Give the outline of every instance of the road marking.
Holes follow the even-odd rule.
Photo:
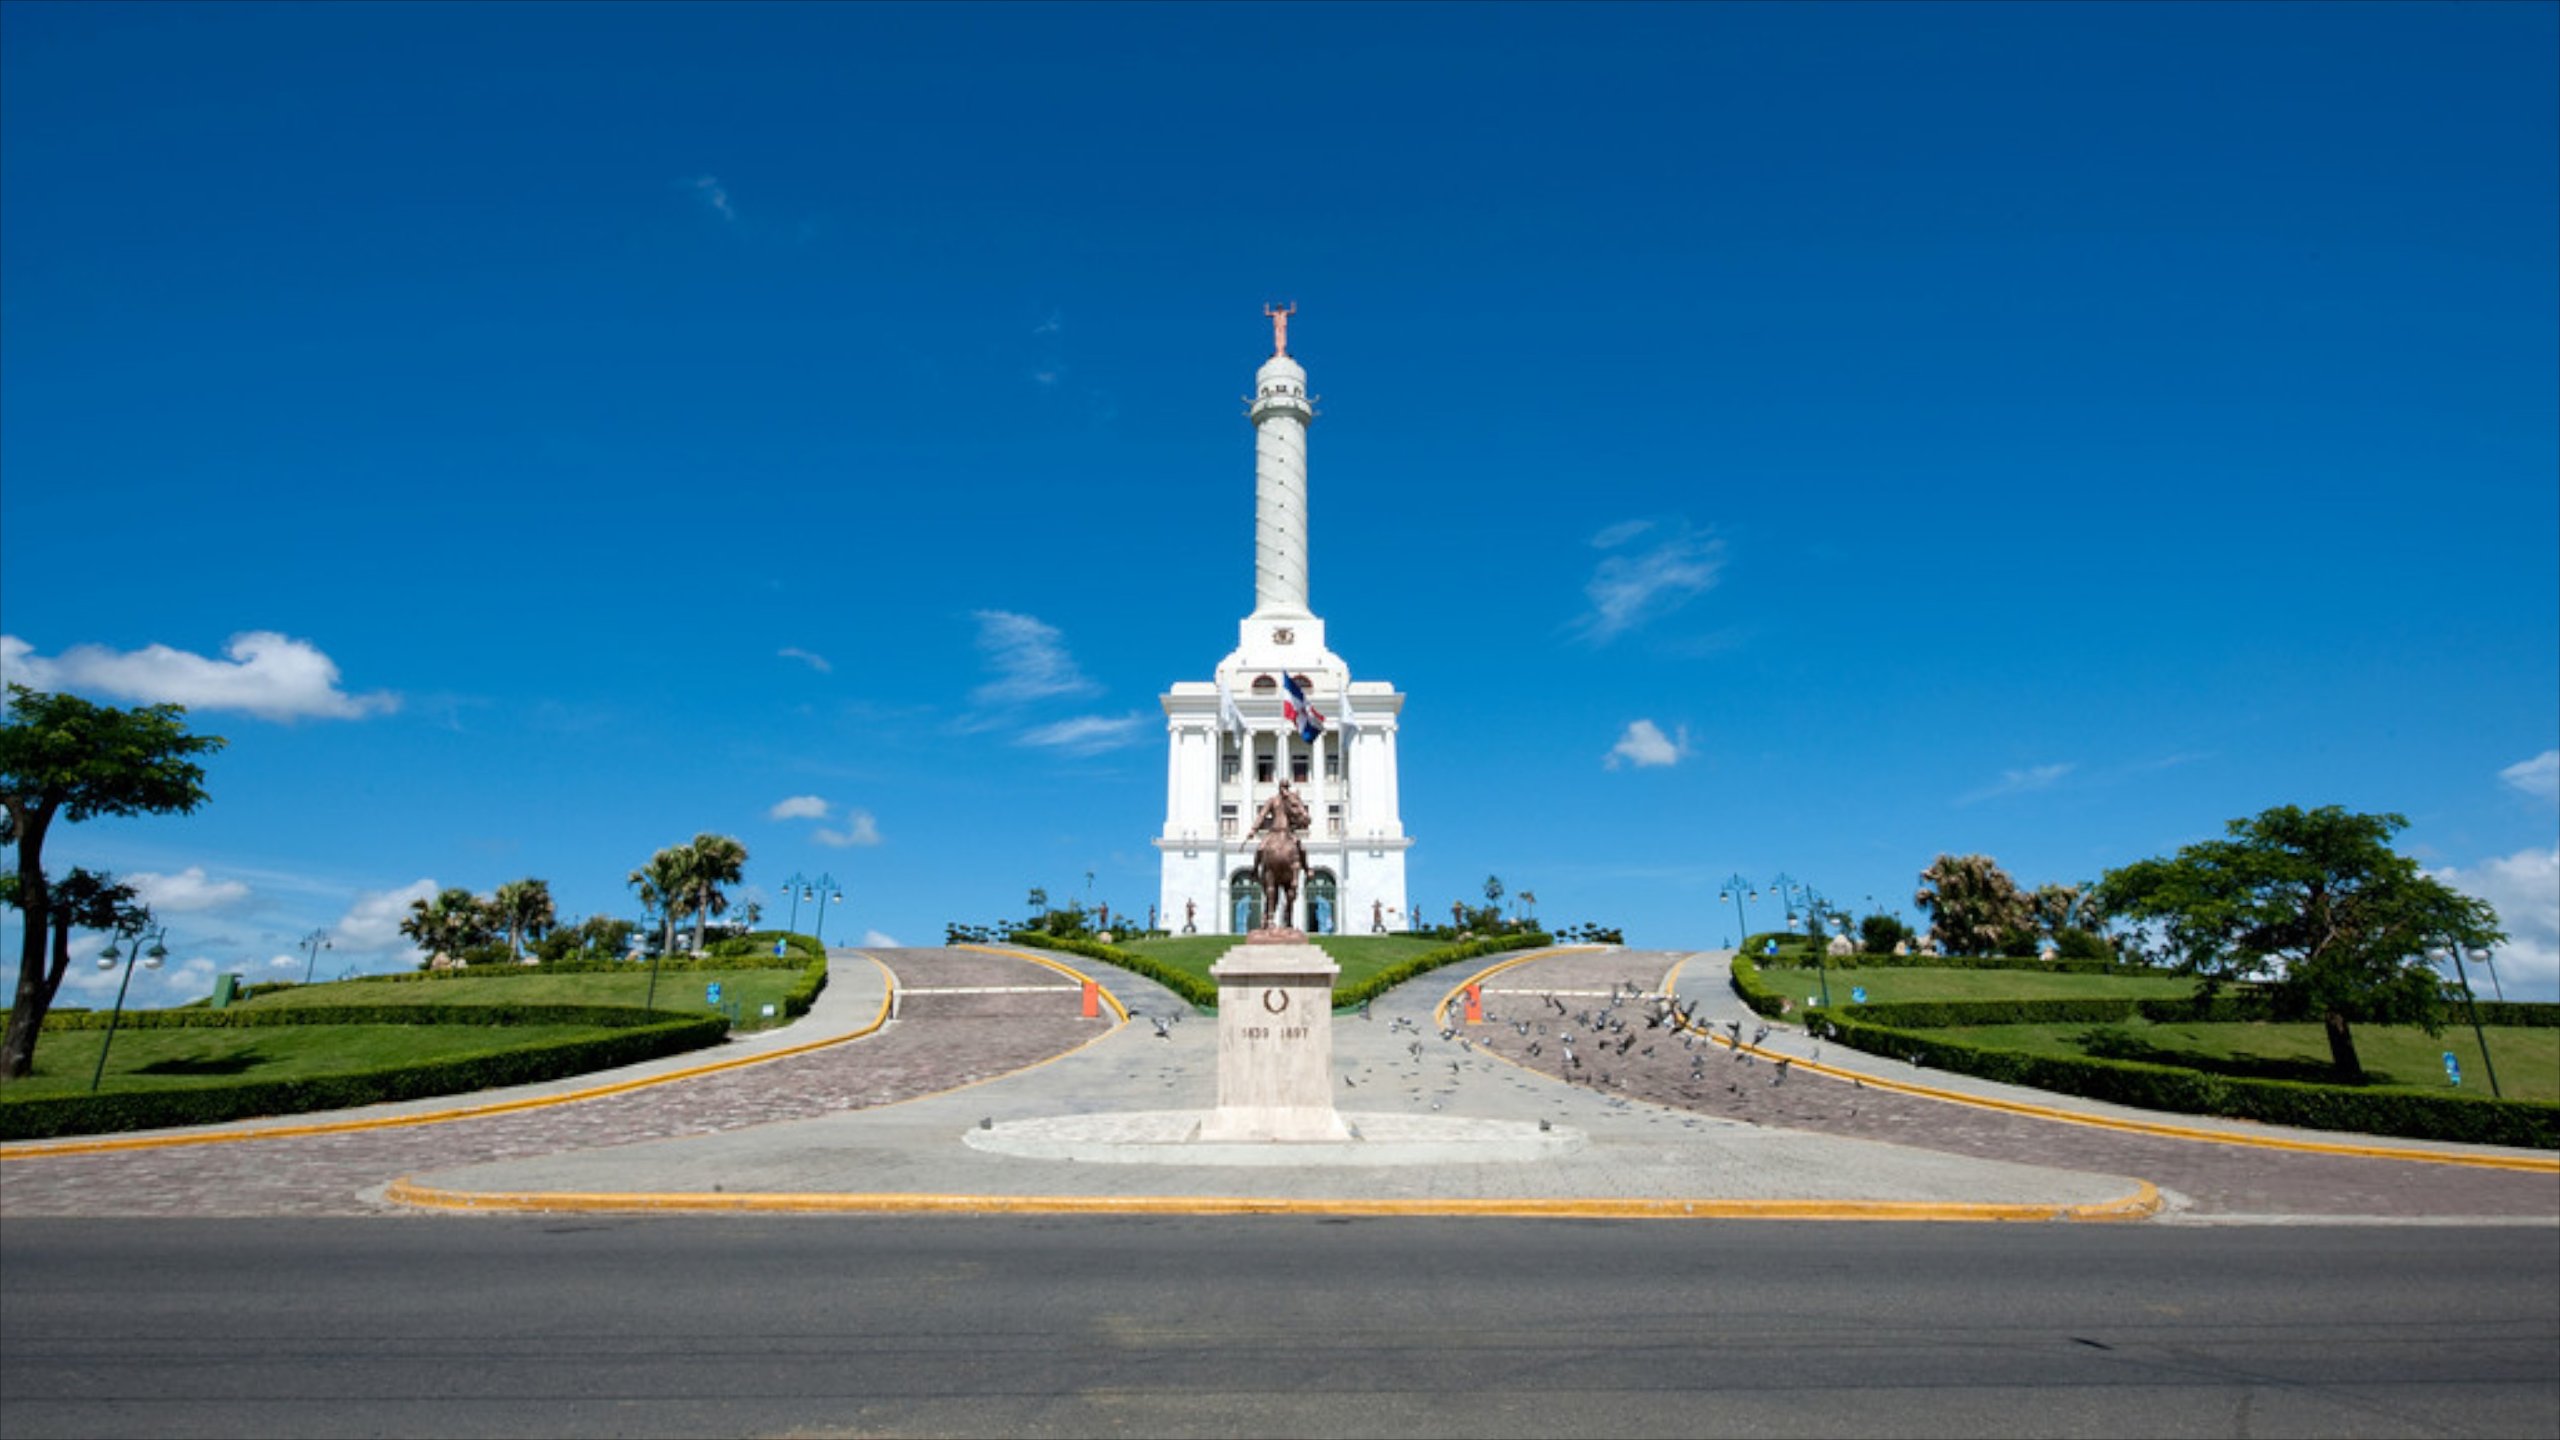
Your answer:
[[[790,1058],[858,1040],[879,1031],[888,1021],[899,990],[895,973],[874,955],[861,955],[879,967],[888,981],[881,1008],[870,1024],[846,1034],[757,1054],[558,1094],[395,1116],[164,1136],[31,1142],[0,1146],[0,1161],[222,1144],[412,1127],[528,1111],[627,1093],[656,1086]]]
[[[1081,985],[1023,985],[1019,986],[980,986],[908,987],[902,992],[909,997],[932,995],[962,995],[1052,993],[1080,993]]]
[[[1681,1025],[1707,1039],[1769,1060],[1790,1059],[1795,1069],[1948,1103],[1984,1108],[2048,1121],[2211,1144],[2352,1157],[2560,1174],[2560,1157],[2461,1154],[2238,1134],[2155,1122],[2126,1119],[1940,1089],[1775,1052],[1715,1035],[1708,1026],[1681,1021]],[[1674,964],[1665,978],[1665,988],[1675,990],[1679,971],[1699,954],[1693,952]]]
[[[2147,1181],[2117,1199],[2078,1205],[1708,1198],[1394,1199],[1196,1196],[1125,1197],[1040,1195],[759,1193],[467,1192],[424,1186],[405,1176],[384,1189],[384,1199],[412,1207],[489,1213],[746,1212],[774,1213],[1311,1215],[1654,1219],[1762,1219],[1917,1222],[2111,1222],[2149,1219],[2163,1207],[2161,1193]]]

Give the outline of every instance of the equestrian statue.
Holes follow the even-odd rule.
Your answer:
[[[1295,930],[1293,922],[1301,883],[1309,865],[1301,836],[1311,825],[1310,812],[1283,778],[1275,794],[1262,805],[1250,833],[1260,837],[1254,864],[1254,875],[1266,902],[1261,930]]]

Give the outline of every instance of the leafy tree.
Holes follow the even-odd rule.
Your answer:
[[[741,882],[748,853],[744,844],[731,837],[705,833],[697,835],[691,845],[680,848],[689,853],[688,870],[696,927],[694,951],[703,951],[709,917],[726,912],[728,903],[721,887]]]
[[[499,885],[489,910],[497,928],[504,932],[512,958],[523,959],[526,941],[537,941],[557,923],[556,909],[546,881],[535,877]]]
[[[1029,891],[1027,902],[1027,912],[1035,917],[1046,913],[1048,909],[1049,899],[1044,887],[1032,886]]]
[[[1897,943],[1907,944],[1914,937],[1908,926],[1895,916],[1878,913],[1866,916],[1859,924],[1862,952],[1875,955],[1890,955]]]
[[[692,862],[688,846],[675,846],[657,850],[646,865],[629,873],[627,883],[637,891],[645,906],[662,915],[663,927],[660,954],[672,954],[676,923],[682,914],[689,913],[692,891]]]
[[[1922,873],[1914,904],[1931,917],[1931,935],[1948,955],[1988,955],[2015,949],[2020,932],[2025,932],[2026,954],[2034,953],[2030,907],[2013,880],[1991,857],[1980,855],[1953,856],[1942,854]]]
[[[1498,876],[1489,875],[1483,885],[1483,891],[1488,907],[1497,907],[1506,890]]]
[[[2445,982],[2422,957],[2430,944],[2492,945],[2504,940],[2493,908],[2421,873],[2415,861],[2392,850],[2389,839],[2408,824],[2404,816],[2282,806],[2227,824],[2228,838],[2187,846],[2170,858],[2143,861],[2106,873],[2099,888],[2109,911],[2123,918],[2157,924],[2181,971],[2202,976],[2207,993],[2227,979],[2268,980],[2279,1016],[2319,1016],[2327,1034],[2335,1074],[2345,1084],[2364,1078],[2350,1031],[2353,1020],[2415,1024],[2439,1034],[2445,1014]]]
[[[0,840],[17,848],[13,899],[24,919],[19,974],[4,1036],[0,1038],[0,1083],[30,1075],[37,1038],[67,969],[67,938],[54,944],[56,925],[79,926],[76,912],[57,915],[42,850],[55,821],[78,823],[99,815],[190,813],[206,798],[198,756],[215,753],[226,743],[221,737],[192,735],[184,729],[184,708],[173,704],[120,709],[9,684],[7,713],[0,725]]]
[[[399,931],[428,953],[430,965],[437,955],[468,960],[466,952],[493,944],[498,926],[492,923],[489,903],[462,887],[446,887],[435,896],[412,901],[407,916],[399,923]]]

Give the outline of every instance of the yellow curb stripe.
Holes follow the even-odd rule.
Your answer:
[[[989,946],[971,943],[953,947],[1025,960],[1082,982],[1094,984],[1102,1000],[1110,1006],[1123,1024],[1128,1020],[1128,1010],[1119,998],[1096,978],[1063,963],[1025,950]]]
[[[487,1213],[739,1213],[1246,1215],[1402,1216],[1612,1219],[1754,1219],[1925,1222],[2113,1222],[2146,1219],[2163,1209],[2162,1196],[2148,1181],[2114,1200],[2073,1205],[1829,1200],[1750,1200],[1714,1198],[1460,1199],[1382,1199],[1195,1196],[1144,1197],[866,1193],[468,1192],[423,1186],[405,1177],[385,1188],[387,1201],[418,1208]]]
[[[406,1128],[529,1111],[612,1096],[794,1057],[852,1042],[878,1032],[887,1022],[899,987],[895,972],[875,956],[863,955],[881,969],[887,980],[880,1011],[868,1025],[846,1034],[770,1051],[563,1093],[406,1115],[166,1136],[0,1145],[0,1161],[196,1146]]]
[[[2203,1143],[2338,1156],[2560,1174],[2560,1157],[2457,1154],[2389,1147],[2248,1135],[2070,1111],[2031,1103],[1944,1090],[1774,1052],[1716,1036],[1708,1027],[1683,1025],[1712,1042],[1772,1060],[1791,1059],[1793,1068],[1937,1101],[2011,1113],[2042,1120]],[[1678,973],[1693,955],[1673,966],[1665,988],[1675,991]]]
[[[1599,945],[1577,945],[1539,948],[1507,958],[1475,973],[1449,990],[1434,1007],[1432,1012],[1435,1022],[1447,1029],[1446,1011],[1470,985],[1477,985],[1494,975],[1533,961],[1568,954],[1593,953],[1607,948]]]

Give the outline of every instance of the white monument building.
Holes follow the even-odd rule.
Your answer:
[[[1285,778],[1305,804],[1311,824],[1304,838],[1308,863],[1298,915],[1283,918],[1314,934],[1401,931],[1418,923],[1407,904],[1405,855],[1411,844],[1400,820],[1396,737],[1404,697],[1385,681],[1353,681],[1348,665],[1327,647],[1324,622],[1309,610],[1306,430],[1315,414],[1303,368],[1285,352],[1288,309],[1265,310],[1274,320],[1275,354],[1260,367],[1249,415],[1256,429],[1255,607],[1241,623],[1239,646],[1216,666],[1213,682],[1177,682],[1161,699],[1170,735],[1164,832],[1154,841],[1162,856],[1160,923],[1174,933],[1243,934],[1262,921],[1262,897],[1253,873],[1253,818]],[[1286,682],[1292,680],[1317,716],[1311,739],[1289,716],[1297,707]]]

